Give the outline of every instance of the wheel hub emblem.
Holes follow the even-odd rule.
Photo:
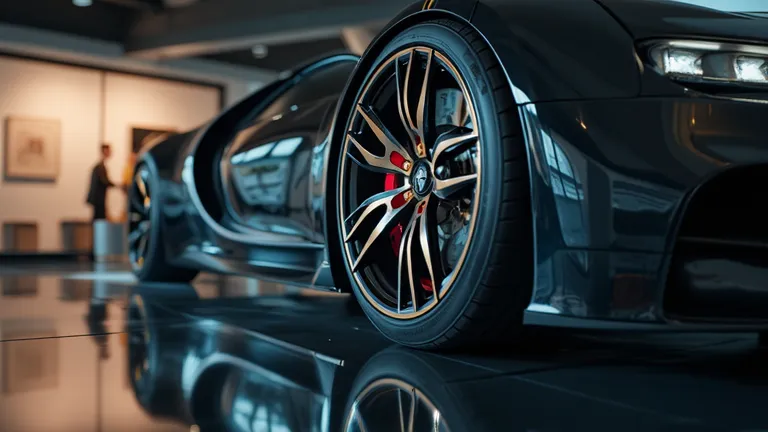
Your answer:
[[[429,193],[432,184],[432,180],[429,168],[425,163],[420,163],[417,167],[414,172],[412,184],[417,195],[423,196]]]

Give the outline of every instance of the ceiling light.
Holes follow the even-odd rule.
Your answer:
[[[252,47],[251,51],[253,56],[258,59],[262,59],[266,57],[268,53],[268,49],[266,45],[256,45]]]
[[[87,7],[92,5],[92,0],[74,0],[72,1],[75,6],[82,7]]]

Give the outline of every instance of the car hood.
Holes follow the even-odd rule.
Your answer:
[[[768,0],[595,0],[608,10],[638,39],[665,37],[697,37],[731,39],[762,42],[768,42]]]

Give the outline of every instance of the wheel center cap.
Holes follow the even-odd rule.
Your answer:
[[[411,178],[411,182],[414,192],[419,196],[426,196],[432,191],[433,183],[434,183],[430,167],[425,161],[419,161],[415,166]]]

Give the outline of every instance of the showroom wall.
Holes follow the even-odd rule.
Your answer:
[[[170,130],[181,132],[197,127],[212,118],[219,112],[220,102],[220,92],[217,88],[123,74],[107,73],[105,82],[104,131],[104,140],[112,144],[113,154],[107,166],[113,182],[120,182],[132,146],[131,131],[135,127],[154,130]],[[125,193],[113,188],[108,195],[108,212],[115,218],[125,211]]]
[[[217,87],[99,70],[10,57],[0,57],[0,137],[4,142],[0,149],[0,172],[0,225],[11,223],[33,223],[37,225],[37,251],[42,252],[57,252],[63,249],[62,221],[87,222],[91,217],[90,209],[85,203],[90,171],[99,158],[99,145],[102,140],[112,144],[113,154],[107,166],[113,182],[121,182],[132,144],[131,128],[186,130],[200,125],[218,112],[221,105],[221,88]],[[6,135],[9,119],[24,118],[58,123],[60,129],[58,146],[60,155],[59,168],[52,181],[7,178],[6,171],[13,162],[6,159],[8,140]],[[119,217],[124,209],[124,194],[114,189],[108,198],[110,216]],[[4,228],[0,233],[0,245],[4,244],[2,237],[6,233]]]

